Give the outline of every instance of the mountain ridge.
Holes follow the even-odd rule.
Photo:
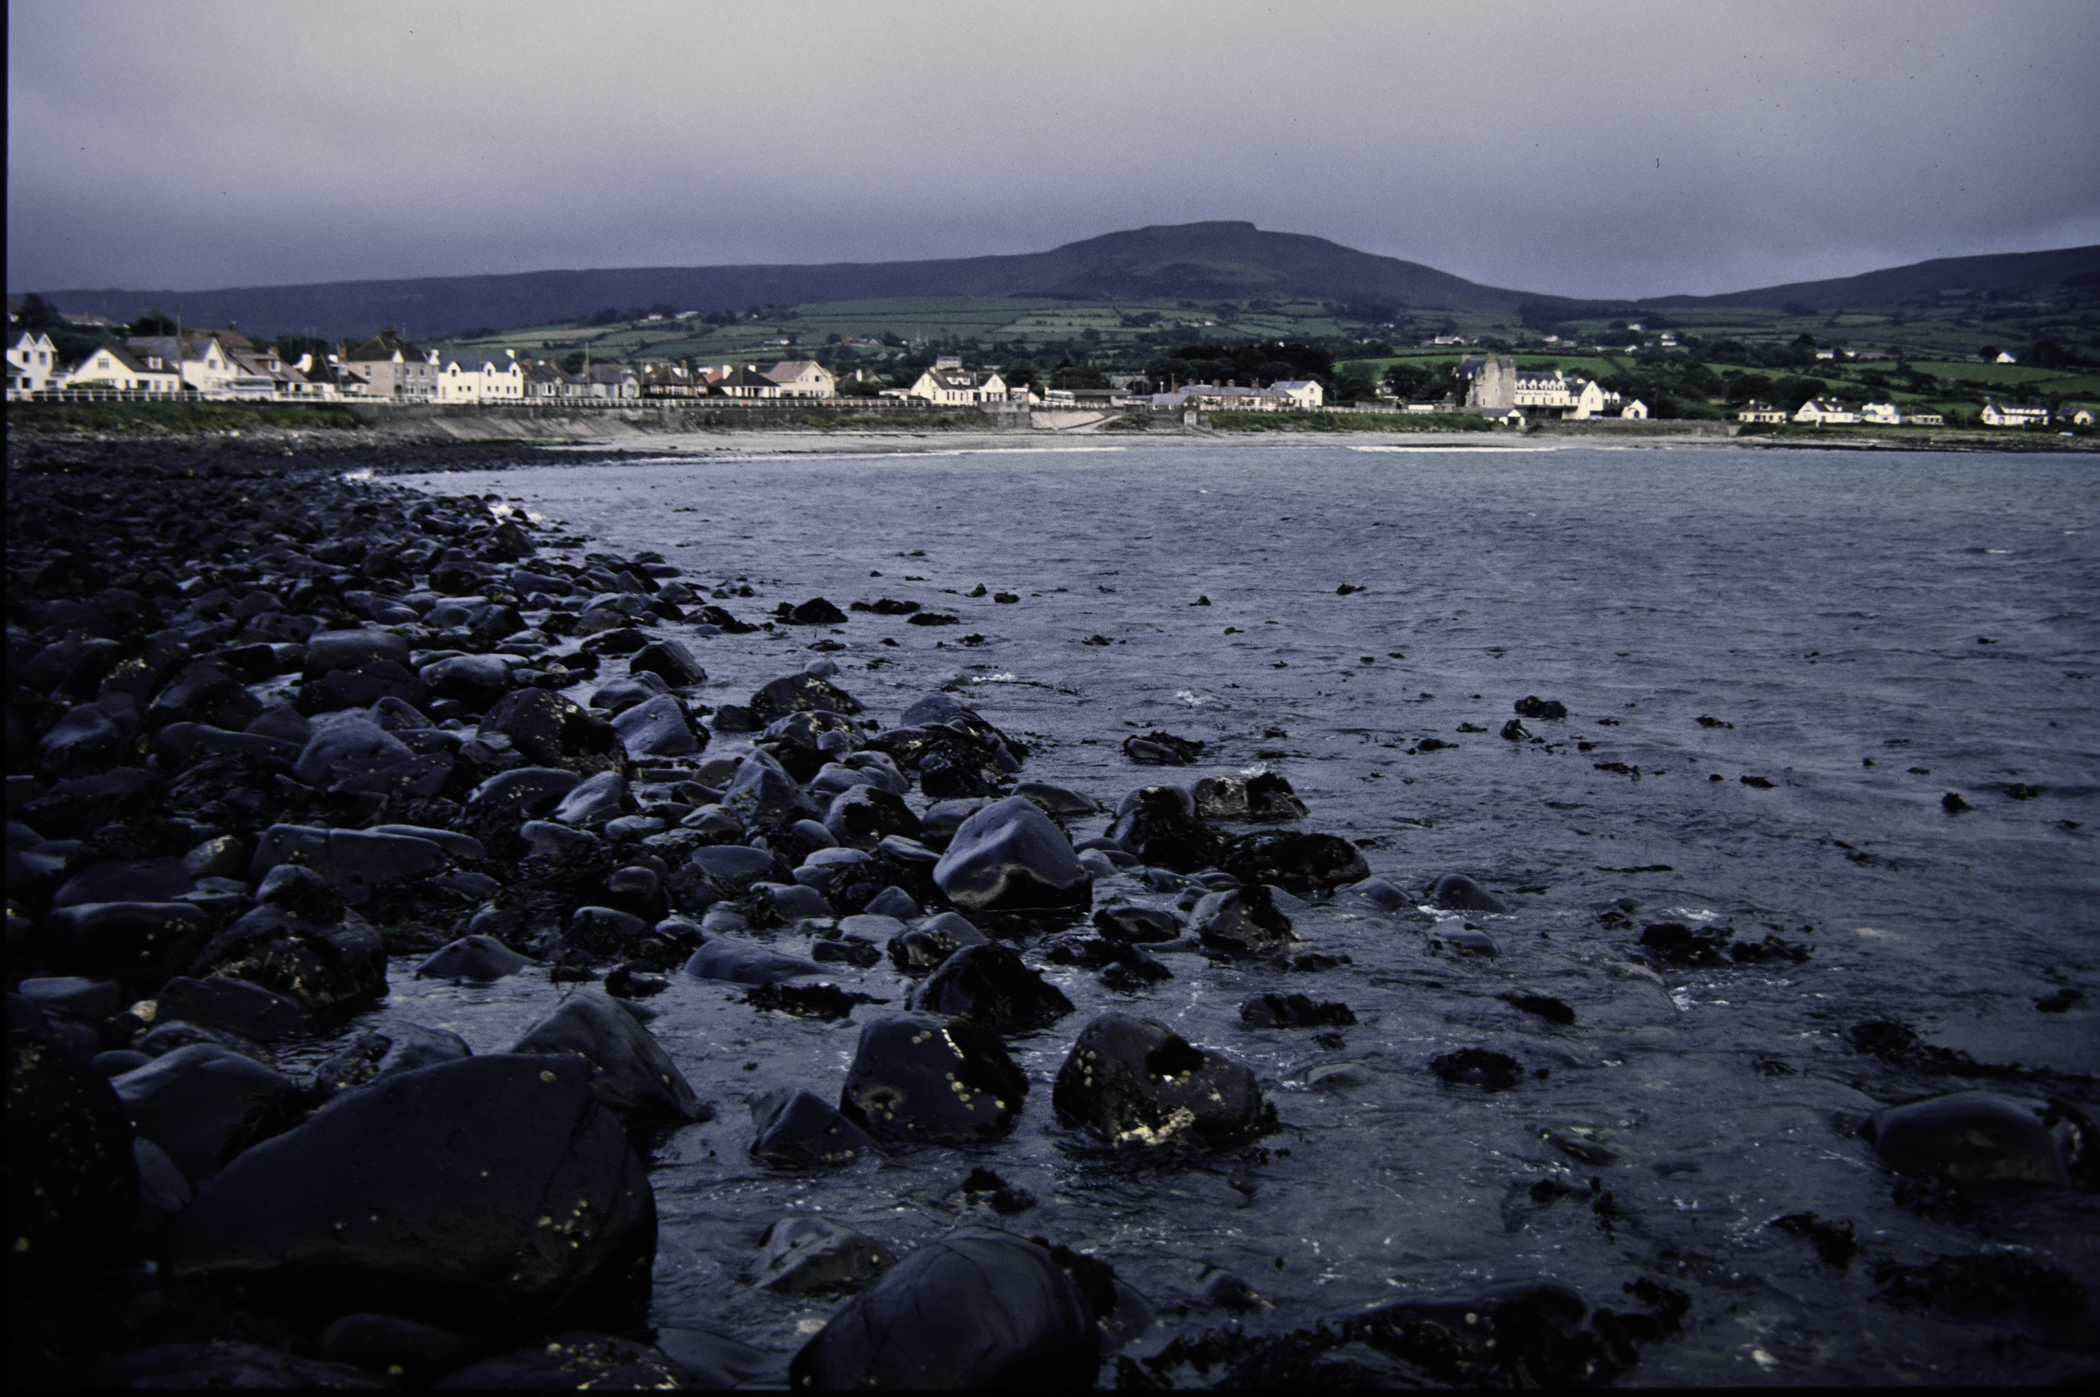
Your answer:
[[[1188,301],[1304,300],[1345,304],[1376,320],[1393,313],[1574,313],[1583,307],[1779,306],[1802,302],[1873,310],[1953,289],[2002,293],[2052,284],[2100,290],[2100,246],[1940,259],[1838,278],[1704,296],[1666,296],[1624,300],[1570,297],[1485,285],[1415,262],[1363,252],[1317,236],[1259,230],[1251,221],[1212,221],[1115,231],[1041,252],[913,261],[549,270],[515,273],[239,287],[193,292],[81,289],[44,293],[65,310],[127,322],[152,307],[196,325],[241,323],[273,334],[310,330],[332,338],[366,334],[388,324],[432,340],[484,325],[498,331],[559,322],[604,307],[664,306],[699,311],[907,297],[1024,297],[1101,301]]]

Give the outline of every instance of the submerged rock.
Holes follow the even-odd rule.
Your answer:
[[[1006,947],[988,944],[963,947],[944,960],[927,979],[915,988],[909,1000],[910,1008],[949,1017],[966,1017],[998,1034],[1013,1034],[1044,1028],[1073,1011],[1072,1001]]]
[[[841,1113],[880,1140],[907,1143],[963,1145],[991,1143],[1011,1133],[1028,1093],[1028,1082],[994,1033],[967,1020],[912,1013],[882,1016],[864,1026],[840,1104]]]
[[[1299,943],[1288,917],[1278,908],[1266,885],[1259,884],[1207,894],[1192,911],[1190,925],[1205,945],[1236,954],[1265,954]]]
[[[532,962],[489,935],[473,934],[450,942],[418,964],[414,972],[417,978],[432,978],[471,982],[491,982],[517,972]]]
[[[2031,1186],[2062,1188],[2072,1183],[2062,1151],[2039,1112],[2030,1104],[1988,1091],[1969,1090],[1884,1108],[1869,1119],[1864,1132],[1883,1160],[1898,1172],[1958,1187],[1987,1190]]]
[[[1044,1248],[1000,1233],[956,1233],[918,1248],[889,1270],[872,1289],[848,1302],[793,1358],[789,1385],[796,1390],[875,1388],[984,1390],[1078,1389],[1093,1386],[1100,1352],[1093,1313],[1073,1280]]]
[[[756,1133],[750,1153],[768,1163],[790,1166],[842,1164],[871,1154],[876,1142],[832,1105],[808,1091],[782,1089],[753,1101],[751,1108]]]
[[[887,1269],[896,1259],[891,1250],[855,1230],[821,1217],[804,1215],[784,1218],[772,1224],[761,1239],[759,1255],[745,1272],[744,1281],[756,1288],[794,1294],[853,1289]]]
[[[1460,874],[1448,874],[1437,879],[1430,892],[1428,900],[1432,905],[1450,910],[1473,911],[1498,914],[1508,912],[1508,906],[1467,876]]]
[[[1326,891],[1367,878],[1370,872],[1358,850],[1346,840],[1332,835],[1286,832],[1263,832],[1245,836],[1233,842],[1221,866],[1244,884],[1268,883],[1300,896]]]
[[[1220,1052],[1195,1047],[1160,1023],[1111,1011],[1096,1018],[1081,1033],[1056,1079],[1052,1103],[1060,1119],[1114,1146],[1144,1148],[1213,1148],[1253,1139],[1275,1128],[1275,1108],[1265,1099],[1250,1068]]]

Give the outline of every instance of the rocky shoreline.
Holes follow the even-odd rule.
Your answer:
[[[656,1210],[649,1160],[668,1132],[749,1107],[749,1154],[767,1170],[826,1170],[877,1154],[997,1144],[1030,1093],[1006,1037],[1048,1028],[1063,1052],[1050,1104],[1077,1147],[1151,1168],[1263,1148],[1277,1112],[1247,1064],[1135,1013],[1107,1010],[1081,1025],[1042,965],[1082,966],[1112,989],[1170,978],[1169,953],[1285,968],[1321,957],[1293,933],[1291,911],[1310,903],[1501,911],[1493,894],[1460,876],[1411,890],[1375,876],[1352,842],[1317,830],[1280,776],[1143,783],[1110,812],[1087,795],[1028,779],[1028,745],[945,692],[870,714],[821,657],[730,704],[701,703],[702,664],[664,625],[724,638],[844,620],[823,597],[765,612],[649,553],[554,562],[541,549],[589,547],[494,496],[421,496],[345,473],[437,463],[340,451],[309,461],[193,446],[123,469],[23,450],[9,476],[9,1156],[11,1368],[23,1382],[124,1386],[1148,1386],[1192,1372],[1245,1385],[1599,1383],[1628,1370],[1685,1319],[1685,1296],[1652,1280],[1606,1301],[1545,1281],[1385,1305],[1281,1336],[1192,1328],[1138,1362],[1123,1352],[1156,1318],[1105,1257],[993,1226],[964,1227],[904,1254],[817,1215],[775,1223],[751,1267],[753,1285],[852,1293],[791,1358],[715,1333],[650,1329]],[[1870,1128],[1884,1163],[1936,1193],[2095,1186],[2093,1129],[2080,1113],[1969,1091],[1883,1111]],[[861,1027],[844,1084],[706,1101],[650,1032],[650,999],[675,975],[744,987],[753,1006]],[[476,983],[536,975],[573,991],[504,1052],[475,1054],[451,1031],[398,1025],[301,1054],[383,996],[407,955],[417,976]],[[1245,1022],[1314,1028],[1353,1023],[1346,1005],[1269,992],[1243,1006]],[[833,981],[882,961],[915,979],[907,1004],[873,1005]],[[1444,1081],[1494,1092],[1517,1063],[1490,1051],[1437,1059]],[[1655,956],[1786,957],[1787,945],[1696,946],[1660,925],[1642,933]],[[1124,741],[1133,769],[1186,765],[1180,738],[1154,731]],[[1262,1304],[1250,1281],[1221,1270],[1209,1286],[1223,1315]],[[1109,885],[1135,876],[1177,910],[1129,905]],[[909,625],[944,626],[957,618],[884,599]],[[1550,1020],[1567,1006],[1540,997],[1515,1007]],[[1105,835],[1073,839],[1074,822],[1107,817]],[[995,1215],[1004,1182],[980,1169]],[[471,446],[436,462],[489,463]]]

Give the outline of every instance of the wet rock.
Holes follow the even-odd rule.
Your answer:
[[[1047,783],[1029,781],[1020,783],[1014,789],[1015,796],[1029,801],[1054,819],[1077,819],[1097,814],[1101,808],[1099,803],[1084,795]]]
[[[1196,814],[1205,819],[1235,819],[1272,820],[1305,818],[1310,811],[1297,796],[1287,779],[1276,773],[1264,772],[1248,778],[1232,776],[1202,778],[1190,790]]]
[[[912,897],[901,888],[892,885],[885,887],[869,899],[863,910],[868,914],[888,917],[903,921],[910,921],[921,915],[922,909]]]
[[[1217,1051],[1197,1048],[1161,1024],[1112,1011],[1096,1018],[1083,1030],[1058,1075],[1052,1101],[1060,1120],[1119,1148],[1168,1149],[1214,1148],[1253,1139],[1275,1128],[1276,1117],[1247,1066]]]
[[[612,725],[631,761],[688,757],[700,751],[705,747],[705,730],[696,732],[688,720],[683,706],[671,695],[659,695],[627,709],[611,719]]]
[[[887,944],[890,957],[900,970],[913,974],[931,971],[963,947],[989,944],[983,934],[965,918],[955,913],[942,913],[922,920]]]
[[[1185,789],[1169,786],[1149,786],[1130,792],[1120,802],[1107,837],[1147,864],[1185,874],[1217,865],[1226,848],[1226,838],[1196,817],[1194,801]]]
[[[1491,957],[1499,956],[1499,947],[1487,933],[1469,925],[1454,926],[1448,922],[1439,924],[1436,935],[1431,942],[1431,949],[1450,949],[1461,954]]]
[[[1440,1384],[1473,1387],[1532,1385],[1561,1388],[1602,1384],[1627,1366],[1636,1357],[1629,1344],[1614,1344],[1590,1324],[1590,1305],[1578,1292],[1556,1281],[1532,1281],[1492,1287],[1471,1297],[1407,1299],[1373,1309],[1350,1320],[1346,1332],[1379,1352],[1401,1359]]]
[[[266,903],[245,914],[196,953],[191,972],[200,976],[215,974],[259,984],[297,1001],[309,1015],[324,1018],[375,998],[386,990],[386,957],[380,937],[370,925],[347,914],[342,920],[303,917],[275,903]]]
[[[1068,838],[1036,805],[1019,796],[990,804],[963,822],[933,871],[934,880],[948,897],[964,910],[1061,907],[1084,902],[1091,896],[1091,881],[1079,865]]]
[[[1770,1225],[1777,1230],[1805,1238],[1811,1242],[1823,1264],[1844,1270],[1858,1253],[1858,1245],[1854,1223],[1824,1220],[1813,1212],[1798,1212],[1774,1219]]]
[[[1437,879],[1430,891],[1428,900],[1432,905],[1450,910],[1473,911],[1495,914],[1508,913],[1508,906],[1469,877],[1461,874],[1447,874]]]
[[[1249,1313],[1273,1307],[1248,1281],[1228,1270],[1215,1269],[1204,1275],[1201,1295],[1203,1304],[1209,1307],[1241,1313]]]
[[[342,1316],[322,1330],[316,1341],[316,1353],[323,1360],[398,1378],[404,1383],[420,1387],[462,1367],[480,1354],[480,1344],[454,1332],[379,1313],[361,1313]]]
[[[1241,1022],[1251,1027],[1301,1027],[1350,1026],[1359,1022],[1353,1012],[1344,1004],[1336,1002],[1316,1002],[1300,993],[1282,994],[1270,992],[1246,1001],[1240,1011]]]
[[[434,1385],[437,1390],[602,1390],[667,1389],[687,1386],[685,1369],[658,1349],[629,1339],[591,1331],[570,1331],[504,1355],[483,1359],[453,1372]]]
[[[1573,1009],[1558,998],[1534,994],[1513,993],[1497,996],[1518,1010],[1540,1017],[1557,1026],[1569,1026],[1575,1024],[1577,1016]]]
[[[1732,929],[1722,927],[1711,927],[1697,930],[1680,923],[1661,923],[1644,926],[1640,944],[1654,962],[1682,968],[1710,967],[1723,964],[1723,954],[1733,935]]]
[[[735,778],[724,792],[720,805],[743,822],[747,829],[787,825],[806,818],[820,818],[824,812],[805,795],[794,779],[773,756],[761,751],[755,751],[744,759]]]
[[[2048,1330],[2068,1331],[2090,1321],[2087,1288],[2063,1270],[2027,1256],[2001,1251],[1975,1255],[1941,1257],[1919,1267],[1889,1261],[1876,1266],[1873,1277],[1884,1287],[1873,1298],[1898,1309],[1925,1311],[1951,1319],[1973,1321],[2025,1318]]]
[[[678,640],[666,638],[653,641],[632,655],[628,663],[630,673],[636,675],[650,674],[660,678],[671,687],[678,688],[706,683],[707,675],[690,649]]]
[[[156,731],[175,721],[191,721],[238,733],[261,714],[263,704],[249,693],[242,680],[216,658],[194,661],[154,697],[142,724],[148,731]],[[377,693],[362,702],[368,703],[377,698]]]
[[[314,1086],[326,1098],[381,1079],[472,1056],[467,1044],[457,1033],[397,1020],[377,1029],[359,1034],[350,1044],[321,1063],[315,1071]]]
[[[1900,1173],[1964,1189],[1987,1191],[2027,1187],[2066,1188],[2072,1180],[2061,1150],[2039,1111],[2027,1103],[1992,1092],[1972,1090],[1924,1099],[1880,1110],[1871,1117],[1863,1131],[1885,1163]]]
[[[821,973],[821,967],[812,962],[757,943],[718,937],[701,946],[684,964],[684,973],[701,979],[753,986],[773,984],[805,975]]]
[[[1073,1011],[1073,1004],[1062,992],[1029,967],[1014,952],[1002,946],[987,944],[964,947],[947,958],[911,993],[909,1008],[946,1017],[966,1017],[998,1034],[1023,1033],[1044,1028]]]
[[[995,1034],[967,1020],[914,1013],[882,1016],[864,1026],[840,1104],[840,1112],[877,1139],[902,1143],[965,1145],[991,1143],[1011,1133],[1029,1091],[1027,1081]]]
[[[1093,1314],[1074,1282],[1044,1248],[998,1233],[957,1233],[920,1247],[890,1269],[872,1289],[848,1302],[792,1360],[789,1385],[798,1390],[864,1388],[995,1390],[1085,1388],[1093,1384],[1100,1354]]]
[[[780,872],[778,861],[771,852],[742,845],[716,845],[697,848],[689,855],[689,862],[713,888],[726,895],[734,896],[742,893],[757,881],[777,881],[776,875]]]
[[[825,598],[816,597],[797,605],[782,602],[775,612],[775,619],[792,625],[836,625],[846,623],[847,616]]]
[[[1130,759],[1142,765],[1168,765],[1183,766],[1193,764],[1205,749],[1204,742],[1184,738],[1162,731],[1153,731],[1142,736],[1134,735],[1125,738],[1121,748]]]
[[[652,698],[669,692],[669,686],[654,673],[636,673],[601,686],[590,695],[588,706],[594,709],[601,709],[616,715]]]
[[[119,762],[126,754],[126,734],[105,710],[93,704],[80,704],[69,710],[39,741],[40,767],[46,774],[73,775],[99,771]]]
[[[489,935],[473,934],[450,942],[418,964],[414,973],[417,978],[445,979],[460,982],[491,982],[517,972],[532,962]]]
[[[498,733],[509,739],[513,749],[531,765],[562,768],[586,775],[620,768],[622,760],[618,736],[607,722],[570,700],[547,690],[516,690],[495,704],[480,722],[482,734]]]
[[[417,672],[433,698],[456,700],[465,705],[468,712],[482,712],[516,687],[513,665],[494,655],[460,655],[432,662]]]
[[[782,1090],[765,1095],[752,1103],[751,1109],[756,1132],[751,1154],[765,1162],[785,1166],[834,1165],[865,1157],[875,1151],[875,1143],[859,1126],[842,1116],[838,1109],[806,1090]]]
[[[314,870],[349,906],[363,905],[378,891],[390,885],[425,875],[442,866],[447,856],[442,843],[418,835],[274,824],[259,838],[249,876],[259,880],[283,864]]]
[[[1438,1056],[1431,1061],[1431,1070],[1442,1080],[1450,1084],[1477,1086],[1491,1092],[1506,1090],[1519,1085],[1525,1078],[1524,1068],[1517,1060],[1505,1054],[1485,1049],[1469,1048]]]
[[[1113,941],[1128,943],[1155,943],[1176,940],[1182,935],[1182,924],[1171,912],[1133,906],[1118,906],[1097,910],[1091,922],[1101,935]]]
[[[1300,896],[1326,891],[1367,878],[1370,872],[1357,848],[1338,836],[1278,831],[1245,835],[1233,842],[1220,865],[1245,885],[1270,884]]]
[[[317,632],[307,639],[302,673],[309,679],[317,679],[332,671],[360,671],[380,662],[406,667],[410,657],[408,642],[400,636],[386,631],[356,629]]]
[[[852,1229],[818,1216],[793,1216],[773,1222],[761,1239],[759,1254],[744,1274],[745,1283],[760,1289],[795,1294],[855,1289],[888,1268],[896,1259],[890,1249]]]
[[[7,1004],[7,1186],[10,1283],[97,1267],[132,1230],[138,1187],[132,1124],[125,1106],[104,1075],[70,1049],[29,1001],[10,993]],[[10,1349],[23,1341],[11,1324]]]
[[[305,1035],[313,1027],[307,1012],[297,1001],[255,984],[216,976],[202,980],[179,976],[168,981],[157,994],[157,1020],[181,1020],[228,1032],[261,1044]]]
[[[835,1022],[849,1017],[857,1004],[884,1002],[867,995],[843,990],[829,983],[803,984],[784,982],[757,986],[746,995],[746,1002],[756,1008],[786,1013],[793,1016],[824,1022]],[[816,958],[821,961],[829,958],[819,954]],[[818,942],[819,948],[833,943]]]
[[[1499,731],[1499,736],[1506,741],[1521,743],[1531,739],[1531,735],[1518,719],[1512,719],[1507,721]]]
[[[527,1032],[510,1051],[521,1055],[575,1055],[589,1067],[591,1091],[609,1108],[626,1117],[675,1116],[693,1121],[712,1117],[653,1034],[620,1004],[598,990],[582,989],[571,995],[562,1006]]]
[[[1268,954],[1298,943],[1289,918],[1278,908],[1266,885],[1258,884],[1249,887],[1213,892],[1202,898],[1191,913],[1190,927],[1206,945],[1238,955]]]
[[[773,680],[754,693],[748,709],[763,724],[790,713],[808,710],[823,710],[848,715],[861,713],[862,705],[848,693],[821,676],[805,672]]]
[[[763,888],[773,912],[783,920],[792,920],[833,916],[834,910],[823,894],[813,887],[797,884],[768,884]]]
[[[1564,720],[1568,715],[1568,710],[1564,704],[1556,700],[1543,700],[1535,696],[1528,696],[1515,702],[1514,710],[1518,717],[1545,720]]]
[[[117,980],[128,998],[144,994],[184,962],[209,930],[209,917],[200,907],[188,902],[156,903],[117,902],[85,904],[57,909],[48,914],[38,931],[38,942],[45,964],[56,971]]]
[[[547,814],[580,781],[577,773],[564,769],[543,767],[520,767],[498,773],[481,783],[468,795],[468,806],[475,814],[515,820]]]
[[[213,1044],[201,1043],[164,1053],[149,1064],[110,1081],[140,1134],[160,1147],[194,1184],[212,1177],[269,1122],[297,1088],[288,1077],[248,1057]]]
[[[356,1390],[392,1390],[391,1382],[345,1364],[296,1356],[282,1349],[244,1341],[224,1340],[210,1342],[160,1345],[99,1359],[82,1372],[83,1382],[102,1390],[145,1388],[282,1390],[324,1388]]]
[[[591,1093],[586,1065],[560,1057],[498,1055],[468,1059],[394,1076],[343,1096],[303,1125],[251,1149],[202,1189],[171,1230],[163,1266],[177,1279],[239,1283],[269,1291],[281,1306],[384,1310],[422,1322],[495,1333],[543,1331],[566,1322],[604,1322],[619,1329],[644,1322],[656,1233],[654,1201],[644,1167],[614,1116]]]
[[[571,947],[591,957],[606,958],[626,954],[649,930],[650,924],[642,918],[618,909],[599,906],[582,906],[571,915],[566,931],[566,939]]]

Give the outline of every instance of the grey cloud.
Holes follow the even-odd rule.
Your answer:
[[[14,290],[102,284],[168,288],[588,266],[892,259],[1023,251],[1141,224],[1234,217],[1428,263],[1481,281],[1578,296],[1710,292],[1946,255],[2100,241],[2100,169],[2088,151],[2100,121],[2100,8],[2087,3],[1617,4],[1607,7],[1354,4],[1180,8],[1084,3],[1047,7],[482,4],[145,6],[105,0],[24,0],[9,7],[8,283]]]

